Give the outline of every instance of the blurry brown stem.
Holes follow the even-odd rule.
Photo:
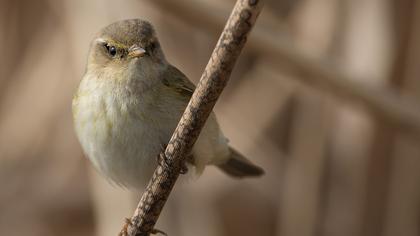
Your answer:
[[[367,109],[371,114],[386,120],[401,130],[415,135],[416,138],[420,139],[420,111],[416,103],[402,98],[395,92],[384,88],[369,86],[369,83],[361,83],[357,81],[368,81],[368,79],[355,77],[342,70],[333,63],[320,58],[312,58],[298,48],[296,48],[291,40],[287,38],[285,33],[277,29],[269,29],[262,27],[257,27],[254,34],[249,39],[249,48],[275,63],[290,71],[295,72],[296,76],[285,78],[291,78],[296,79],[305,84],[342,100],[349,101],[362,107]],[[152,1],[167,13],[172,14],[200,27],[200,28],[215,31],[224,23],[226,12],[222,12],[215,4],[206,4],[207,2],[183,0],[172,1],[171,0]]]
[[[129,223],[126,224],[120,234],[129,236],[148,235],[154,232],[154,226],[167,199],[180,173],[184,164],[185,158],[189,153],[218,98],[225,86],[229,78],[234,65],[246,41],[248,35],[254,24],[262,6],[262,0],[238,0],[231,14],[220,38],[213,52],[205,70],[195,91],[174,133],[164,152],[160,154],[160,162],[155,171],[152,178],[143,194],[135,212]]]

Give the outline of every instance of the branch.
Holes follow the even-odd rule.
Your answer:
[[[257,27],[254,34],[249,39],[249,48],[284,68],[291,69],[295,72],[296,76],[287,78],[298,79],[301,83],[333,96],[337,99],[359,105],[375,116],[382,118],[390,122],[401,130],[413,135],[415,138],[420,139],[420,111],[417,104],[413,101],[402,98],[395,91],[382,87],[373,87],[366,83],[362,83],[357,81],[368,81],[370,78],[358,78],[350,75],[339,68],[333,63],[324,59],[316,58],[311,58],[295,46],[291,40],[286,37],[285,33],[275,29],[267,29],[263,27]],[[179,0],[175,1],[169,0],[152,1],[168,14],[174,14],[188,22],[196,25],[203,29],[209,30],[213,32],[219,28],[224,22],[224,17],[227,13],[215,6],[198,1]]]
[[[130,236],[141,235],[148,235],[154,231],[154,226],[167,199],[176,181],[185,162],[185,158],[190,152],[201,130],[226,84],[236,61],[246,41],[248,35],[254,24],[262,6],[262,0],[238,0],[230,16],[223,32],[213,52],[209,62],[191,99],[179,123],[164,152],[160,154],[160,162],[155,171],[152,178],[145,191],[130,222],[126,224],[121,234]]]

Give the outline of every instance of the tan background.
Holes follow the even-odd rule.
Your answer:
[[[229,179],[214,168],[208,168],[199,180],[180,178],[157,226],[172,236],[257,235],[302,236],[329,235],[388,235],[420,235],[420,152],[418,140],[401,133],[386,121],[356,104],[299,82],[300,71],[290,66],[287,59],[277,59],[277,54],[260,50],[266,40],[277,43],[288,50],[302,52],[304,56],[320,64],[329,61],[331,70],[339,70],[356,82],[377,88],[386,88],[411,100],[417,110],[420,99],[419,67],[420,3],[414,0],[401,1],[393,0],[272,0],[267,2],[253,35],[236,66],[232,79],[215,109],[222,127],[233,146],[267,170],[264,178],[238,181]],[[138,17],[149,20],[154,24],[168,59],[196,82],[205,66],[234,2],[202,0],[130,0],[122,1],[100,0],[61,0],[1,0],[0,8],[0,235],[116,235],[126,217],[131,215],[140,194],[113,187],[94,171],[84,157],[73,131],[71,115],[71,97],[83,74],[90,40],[101,27],[117,20]]]

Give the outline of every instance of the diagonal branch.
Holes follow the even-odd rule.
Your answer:
[[[176,181],[185,162],[185,158],[190,152],[201,130],[226,84],[229,79],[231,72],[261,9],[263,4],[263,0],[238,0],[231,14],[220,38],[214,50],[197,87],[164,153],[160,153],[160,160],[162,160],[157,167],[139,203],[130,223],[126,224],[121,234],[130,236],[141,235],[148,235],[154,231],[154,226],[167,199]]]

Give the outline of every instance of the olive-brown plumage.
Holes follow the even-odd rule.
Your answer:
[[[183,73],[167,62],[152,25],[144,20],[132,19],[114,23],[104,28],[97,34],[92,42],[89,54],[86,72],[73,99],[73,115],[76,132],[84,151],[95,167],[108,178],[120,185],[138,188],[143,187],[146,180],[148,180],[157,164],[156,159],[163,146],[168,142],[193,92],[195,87]],[[228,142],[219,128],[214,114],[211,114],[198,139],[192,151],[191,165],[195,167],[196,173],[201,173],[206,165],[216,165],[229,174],[236,177],[253,176],[258,176],[263,173],[262,169],[254,165],[228,146]]]

